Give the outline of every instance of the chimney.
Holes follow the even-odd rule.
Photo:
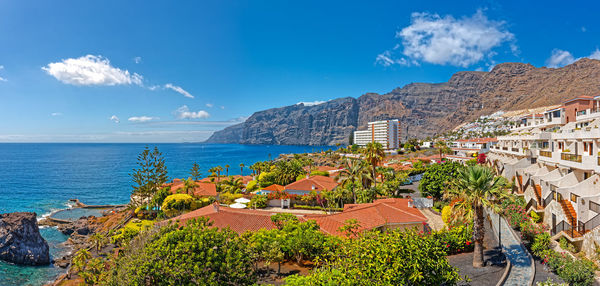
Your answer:
[[[313,184],[311,188],[313,190],[317,189],[316,188],[314,184]]]
[[[414,206],[413,201],[413,199],[409,199],[408,202],[408,207],[411,208]]]
[[[214,210],[215,212],[219,212],[219,204],[218,202],[214,202],[213,205]]]

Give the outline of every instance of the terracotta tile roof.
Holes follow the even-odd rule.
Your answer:
[[[202,217],[206,217],[213,223],[212,227],[223,228],[229,227],[232,230],[240,234],[241,234],[247,231],[257,231],[261,229],[273,229],[277,227],[271,221],[272,213],[263,211],[244,209],[234,209],[227,207],[219,206],[218,203],[216,203],[162,222],[160,223],[164,225],[170,221],[174,222],[179,221],[179,223],[183,224],[192,219]]]
[[[279,192],[284,190],[285,188],[284,186],[276,184],[273,184],[264,188],[261,189],[263,190],[275,192]]]
[[[563,105],[572,101],[579,100],[592,100],[595,98],[591,96],[579,96],[565,101],[564,100]]]
[[[409,170],[413,169],[411,168],[413,167],[407,164],[389,164],[386,166],[392,168],[397,171]]]
[[[305,218],[307,220],[311,219],[316,221],[323,232],[333,235],[344,236],[344,233],[340,232],[339,228],[343,226],[348,219],[356,219],[360,224],[359,230],[369,230],[389,224],[412,224],[423,223],[428,220],[418,209],[408,206],[409,199],[400,199],[392,198],[390,199],[381,199],[368,204],[347,204],[343,212],[330,215],[306,215]]]
[[[285,190],[313,191],[313,185],[316,192],[317,191],[328,190],[332,190],[337,187],[338,183],[336,182],[334,178],[323,176],[310,176],[309,178],[305,178],[287,185],[285,186]]]
[[[200,197],[203,196],[217,196],[216,185],[212,183],[206,183],[201,181],[197,181],[195,182],[196,186],[194,189],[193,194]],[[171,188],[171,192],[174,194],[185,186],[185,182],[179,179],[174,179],[172,183],[166,184],[164,185],[166,186],[170,186]]]

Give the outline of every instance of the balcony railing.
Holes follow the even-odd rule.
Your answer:
[[[563,160],[575,162],[581,163],[582,162],[582,158],[581,155],[572,154],[566,153],[561,153],[561,159]]]
[[[519,149],[517,148],[513,148],[511,149],[513,153],[514,152],[518,153],[519,151]]]
[[[507,151],[508,151],[508,147],[502,147],[502,150]]]
[[[552,156],[552,152],[550,151],[544,151],[540,150],[539,153],[540,156],[547,157],[551,158]],[[600,161],[600,156],[599,158],[599,163]],[[600,163],[599,164],[600,166]]]

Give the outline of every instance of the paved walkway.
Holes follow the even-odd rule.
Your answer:
[[[510,272],[503,285],[530,285],[531,282],[535,274],[532,265],[532,261],[526,250],[520,243],[520,239],[515,236],[506,220],[502,217],[501,224],[501,238],[502,246],[506,256],[510,261],[512,265]],[[494,233],[497,234],[498,220],[498,214],[492,212],[488,212],[490,218],[493,223]]]
[[[445,225],[440,215],[436,214],[432,211],[428,209],[420,209],[421,213],[428,219],[427,221],[429,225],[433,230],[438,231],[444,229]]]

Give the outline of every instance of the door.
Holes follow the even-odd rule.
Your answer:
[[[556,215],[554,214],[552,214],[552,228],[551,230],[554,235],[556,231]]]

